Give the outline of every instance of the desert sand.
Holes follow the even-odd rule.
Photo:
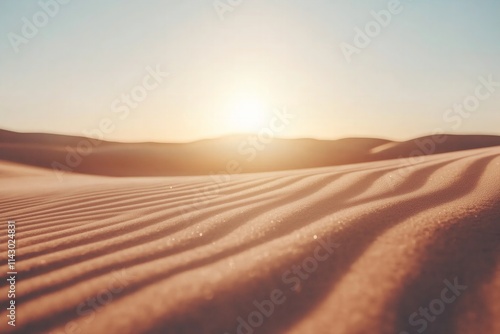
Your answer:
[[[0,332],[8,333],[382,333],[500,333],[500,150],[499,146],[431,155],[403,164],[398,158],[334,166],[240,174],[215,179],[207,175],[146,177],[116,177],[68,173],[59,181],[52,170],[4,160],[0,162],[0,218],[15,220],[17,242],[16,327],[6,325],[8,297],[2,284]],[[6,226],[2,222],[0,271],[3,283],[7,279]]]
[[[108,176],[170,176],[207,175],[211,173],[228,172],[227,162],[235,162],[236,168],[242,172],[262,172],[321,167],[394,159],[408,159],[413,156],[429,155],[470,149],[500,146],[500,136],[488,135],[434,135],[403,141],[396,141],[374,138],[346,138],[335,140],[320,140],[303,138],[289,139],[260,137],[254,134],[236,135],[185,143],[128,143],[102,141],[103,134],[96,134],[91,138],[41,133],[19,133],[0,129],[0,160],[15,162],[34,166],[61,170],[61,174],[72,172]]]

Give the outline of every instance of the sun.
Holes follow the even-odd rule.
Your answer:
[[[256,98],[242,98],[235,102],[230,110],[229,121],[231,129],[235,131],[243,132],[256,131],[263,126],[267,116],[267,104]]]

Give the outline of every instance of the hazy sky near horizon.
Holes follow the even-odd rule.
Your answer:
[[[439,128],[448,133],[477,133],[500,134],[500,86],[482,84],[489,77],[500,84],[500,1],[432,0],[401,0],[399,10],[385,26],[375,21],[372,11],[388,10],[390,1],[316,0],[223,0],[70,1],[57,7],[48,6],[54,17],[38,13],[43,10],[39,1],[1,1],[0,6],[0,128],[25,132],[50,132],[80,135],[99,126],[104,118],[114,126],[104,139],[127,141],[187,141],[245,131],[254,131],[267,126],[273,116],[272,109],[285,109],[295,117],[276,136],[291,137],[335,138],[356,136],[404,139],[428,134]],[[357,27],[364,31],[367,24],[371,35],[368,47],[355,41]],[[348,43],[358,49],[348,62],[342,50]],[[213,6],[217,4],[237,4],[222,14]],[[165,77],[148,77],[156,68],[169,74]],[[468,104],[462,112],[449,109],[464,103]],[[37,19],[40,26],[35,32],[29,28]],[[56,0],[40,0],[48,5]],[[124,95],[131,96],[129,102],[124,101]]]

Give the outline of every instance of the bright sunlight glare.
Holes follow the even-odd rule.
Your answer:
[[[240,132],[257,131],[261,127],[262,127],[267,117],[267,108],[266,104],[258,99],[252,98],[244,98],[236,101],[230,111],[229,119],[231,130]]]

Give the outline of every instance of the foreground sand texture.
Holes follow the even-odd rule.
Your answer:
[[[0,212],[3,220],[16,219],[18,244],[17,325],[14,330],[6,324],[6,292],[2,284],[0,332],[33,333],[403,333],[415,333],[425,325],[424,333],[500,333],[500,146],[428,156],[411,165],[402,166],[398,159],[341,166],[287,171],[235,175],[221,181],[204,176],[156,177],[151,178],[131,177],[120,178],[67,174],[61,183],[52,171],[0,161]],[[426,322],[421,314],[413,320],[419,321],[417,326],[410,324],[409,317],[421,307],[427,308],[434,299],[442,300],[442,290],[455,280],[466,288],[455,294],[448,290],[446,308]],[[2,283],[6,278],[6,230],[3,222],[0,237]],[[278,296],[280,302],[259,316],[257,305]]]

